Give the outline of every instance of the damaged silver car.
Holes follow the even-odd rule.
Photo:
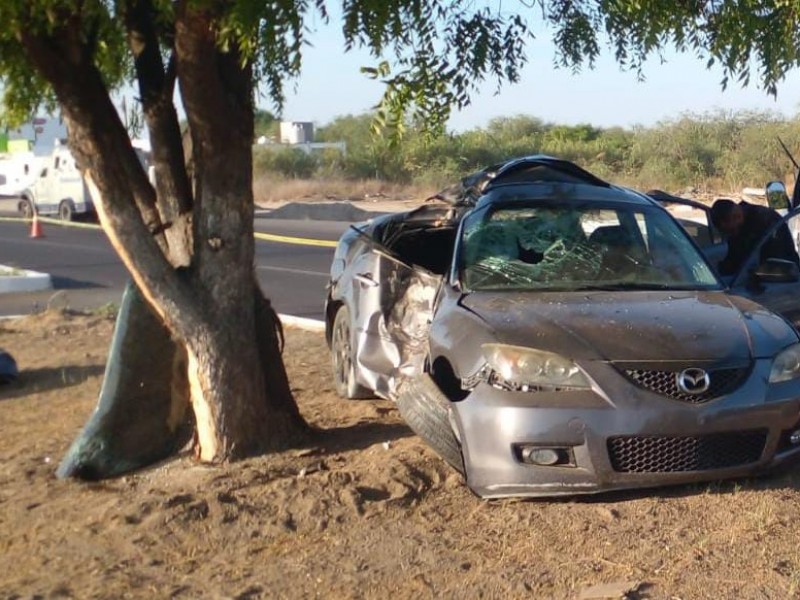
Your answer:
[[[782,463],[800,454],[800,338],[791,323],[800,321],[800,275],[797,265],[757,254],[726,286],[684,228],[654,198],[609,184],[569,162],[536,155],[492,167],[470,177],[439,198],[450,201],[378,218],[343,234],[334,257],[326,309],[327,332],[337,392],[348,398],[382,397],[394,400],[410,427],[466,478],[467,485],[481,497],[569,495],[751,475]]]

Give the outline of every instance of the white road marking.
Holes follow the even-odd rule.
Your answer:
[[[283,313],[279,313],[278,316],[284,325],[291,327],[295,327],[315,332],[325,332],[325,322],[321,320],[295,316]],[[33,314],[27,315],[16,315],[0,316],[0,321],[21,319],[29,316],[33,316]]]

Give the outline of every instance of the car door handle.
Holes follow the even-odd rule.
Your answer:
[[[371,273],[360,273],[354,275],[354,279],[360,283],[364,285],[372,287],[376,287],[379,285],[377,281],[375,281]]]

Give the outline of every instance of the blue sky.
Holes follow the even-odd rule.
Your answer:
[[[656,59],[649,60],[644,69],[646,81],[638,81],[635,73],[621,71],[609,52],[604,52],[594,70],[585,70],[578,75],[553,67],[554,51],[547,32],[540,32],[536,40],[528,46],[529,63],[524,70],[521,83],[505,87],[497,97],[494,84],[488,82],[486,92],[474,97],[472,105],[451,118],[450,128],[457,131],[483,126],[493,117],[526,114],[563,124],[588,123],[599,126],[651,125],[661,120],[674,118],[685,112],[701,113],[712,110],[774,110],[791,117],[800,112],[800,71],[793,71],[780,86],[776,100],[752,84],[746,89],[734,83],[723,92],[721,86],[722,72],[720,68],[705,69],[705,62],[691,55],[667,52],[665,65]],[[365,52],[344,53],[341,33],[333,26],[320,26],[308,38],[315,46],[305,50],[303,73],[294,91],[289,87],[283,116],[288,120],[309,120],[323,125],[339,115],[363,113],[379,101],[382,87],[359,73],[359,67],[375,63]],[[271,108],[266,101],[261,101],[264,108]]]

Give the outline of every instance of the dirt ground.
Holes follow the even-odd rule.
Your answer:
[[[185,455],[134,475],[93,484],[55,480],[54,468],[94,407],[113,324],[106,316],[51,313],[0,323],[0,346],[14,354],[22,371],[21,382],[0,389],[0,598],[421,598],[432,597],[521,598],[579,598],[620,597],[637,598],[800,598],[800,478],[789,472],[763,479],[558,501],[482,501],[404,426],[392,405],[384,401],[347,402],[336,398],[331,388],[326,349],[321,335],[289,329],[286,360],[301,411],[320,432],[314,445],[221,467],[202,467]]]

